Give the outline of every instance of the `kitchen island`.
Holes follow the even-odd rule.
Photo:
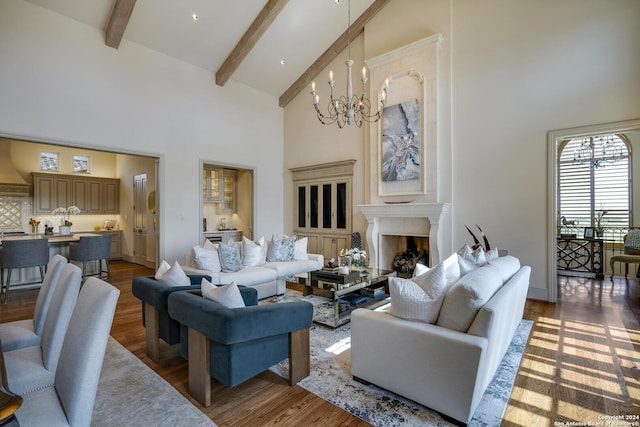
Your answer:
[[[45,235],[42,233],[4,236],[0,242],[0,248],[3,240],[48,239],[49,251],[50,260],[56,253],[68,258],[69,253],[69,244],[73,242],[78,242],[81,236],[100,236],[106,234],[112,234],[112,244],[109,259],[122,259],[121,246],[121,242],[122,230],[100,230],[96,231],[76,232],[69,235],[61,235],[57,233],[52,235]],[[25,284],[24,288],[40,287],[40,283],[28,285],[27,284],[40,281],[39,267],[32,267],[15,270],[12,275],[12,289],[14,284],[16,285]],[[90,274],[93,267],[89,262],[88,266]]]

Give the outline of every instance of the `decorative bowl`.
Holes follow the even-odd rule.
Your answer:
[[[93,226],[93,228],[96,232],[97,231],[101,230],[102,227],[98,225],[94,225],[96,226]]]

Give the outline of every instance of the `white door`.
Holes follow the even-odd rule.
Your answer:
[[[140,264],[145,264],[147,252],[147,248],[146,237],[147,233],[146,224],[146,215],[145,215],[147,203],[147,175],[145,174],[134,175],[134,199],[133,203],[134,217],[134,247],[133,252],[134,258],[134,262]]]

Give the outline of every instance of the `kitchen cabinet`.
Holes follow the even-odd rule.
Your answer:
[[[341,250],[350,248],[351,242],[352,218],[352,180],[354,159],[338,162],[290,169],[293,175],[294,186],[295,216],[294,232],[299,238],[308,237],[308,252],[323,254],[326,260],[336,258]]]
[[[222,174],[222,200],[219,206],[219,213],[225,214],[236,213],[236,208],[237,174],[237,170],[223,169]]]
[[[205,238],[214,243],[225,242],[229,240],[229,239],[235,242],[239,242],[242,241],[243,233],[241,230],[222,230],[224,231],[210,232],[203,232]]]
[[[203,190],[203,202],[218,202],[222,201],[222,178],[223,174],[221,168],[208,165],[204,165],[203,170],[203,178],[202,182]]]
[[[33,210],[35,214],[49,214],[58,207],[67,207],[72,205],[72,194],[71,181],[68,177],[63,175],[39,174],[33,174],[34,190],[34,205]]]
[[[122,230],[105,230],[97,233],[105,235],[108,234],[112,235],[111,246],[109,256],[109,260],[117,260],[122,259]]]
[[[33,173],[34,181],[34,214],[51,214],[51,211],[58,207],[77,206],[84,214],[119,214],[119,180],[108,178],[82,177],[71,175],[59,175],[39,173]]]

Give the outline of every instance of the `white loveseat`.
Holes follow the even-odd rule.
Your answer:
[[[522,318],[529,282],[531,268],[514,262],[515,257],[504,257],[506,262],[495,260],[462,276],[456,284],[451,286],[445,295],[441,311],[448,305],[449,315],[464,311],[446,298],[461,292],[454,291],[462,279],[468,284],[477,285],[481,292],[486,271],[481,271],[496,263],[511,266],[501,271],[502,284],[483,306],[472,310],[472,320],[468,329],[461,331],[439,326],[444,313],[440,311],[437,322],[432,324],[414,320],[408,320],[392,315],[390,305],[377,310],[356,309],[351,316],[352,373],[355,379],[374,384],[410,399],[466,424],[470,421],[487,387],[491,381],[507,349]]]
[[[299,245],[296,249],[296,257],[293,261],[261,262],[256,265],[243,266],[241,270],[233,272],[221,271],[220,261],[210,263],[208,269],[198,268],[194,255],[197,247],[193,248],[185,254],[185,264],[181,267],[187,275],[211,275],[213,284],[227,284],[233,282],[237,284],[255,288],[258,292],[258,300],[276,295],[283,295],[286,290],[286,278],[320,269],[324,266],[324,255],[306,253],[306,239],[302,250]],[[240,252],[241,258],[243,258],[243,242],[237,242]],[[210,245],[209,248],[215,253],[217,245]],[[205,247],[210,244],[205,242]],[[268,251],[268,246],[263,249]],[[203,267],[202,262],[199,267]]]

